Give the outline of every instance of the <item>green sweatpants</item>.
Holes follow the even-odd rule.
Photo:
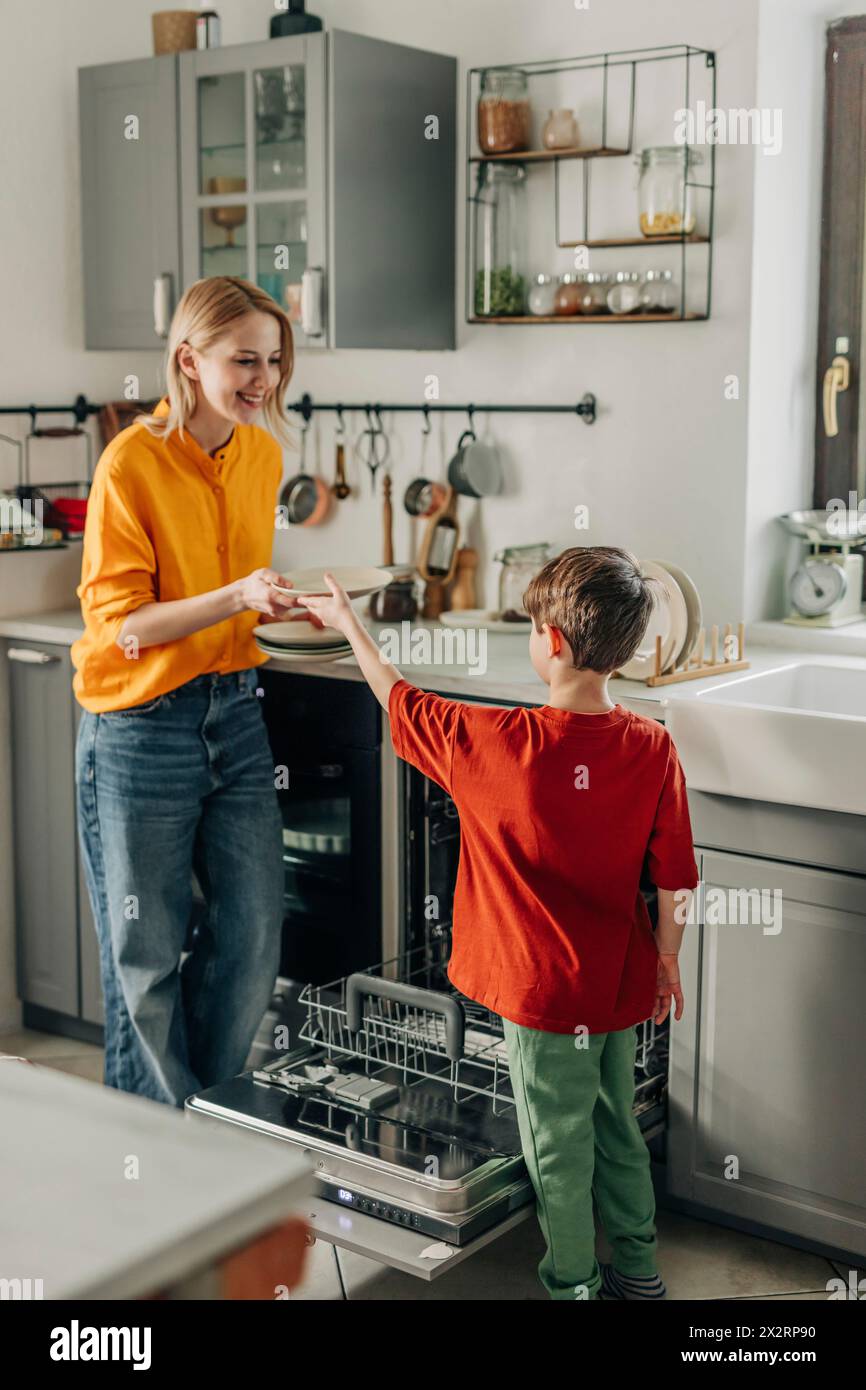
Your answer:
[[[655,1206],[648,1151],[634,1113],[636,1029],[577,1037],[527,1028],[503,1021],[523,1154],[537,1199],[538,1220],[548,1248],[538,1268],[541,1281],[553,1299],[595,1299],[601,1283],[595,1252],[593,1195],[612,1251],[614,1268],[623,1275],[647,1276],[656,1273]]]

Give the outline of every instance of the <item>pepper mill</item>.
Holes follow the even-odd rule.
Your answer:
[[[451,593],[450,606],[453,611],[464,611],[476,608],[476,598],[475,575],[478,564],[478,552],[469,546],[458,549],[456,574]]]

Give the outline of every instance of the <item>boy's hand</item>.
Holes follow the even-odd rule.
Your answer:
[[[324,577],[331,591],[331,597],[322,596],[298,595],[297,602],[309,611],[313,619],[319,619],[321,623],[345,634],[348,626],[354,616],[347,594],[336,582],[331,574],[326,571]]]
[[[657,1027],[664,1021],[670,1011],[672,997],[675,1003],[674,1019],[679,1020],[683,1015],[683,996],[681,988],[677,954],[659,953],[657,971],[656,1001],[652,1018]]]

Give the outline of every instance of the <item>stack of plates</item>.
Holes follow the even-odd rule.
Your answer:
[[[702,610],[700,598],[695,584],[685,572],[669,562],[643,562],[642,569],[644,575],[660,580],[665,594],[655,606],[639,648],[634,657],[621,668],[619,674],[629,679],[644,680],[655,673],[656,637],[662,638],[662,672],[683,664],[693,649],[702,624]]]
[[[269,656],[278,657],[283,660],[321,663],[336,660],[351,653],[351,646],[341,633],[332,628],[317,628],[307,620],[277,621],[257,626],[253,631],[259,649]]]

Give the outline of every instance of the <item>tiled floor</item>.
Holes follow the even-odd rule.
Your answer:
[[[828,1280],[841,1275],[847,1282],[849,1268],[820,1256],[661,1209],[657,1213],[661,1270],[671,1300],[733,1299],[826,1300]],[[547,1300],[535,1272],[544,1248],[536,1222],[530,1218],[459,1266],[429,1284],[383,1266],[351,1252],[339,1251],[340,1266],[348,1298],[360,1300],[507,1300]],[[102,1050],[85,1043],[30,1031],[0,1036],[0,1052],[28,1057],[36,1063],[98,1082],[102,1081]],[[305,1283],[293,1298],[317,1301],[342,1298],[333,1247],[320,1241],[310,1251]],[[608,1258],[609,1250],[600,1232],[598,1246],[600,1258]],[[858,1270],[858,1278],[866,1277],[866,1270]]]

